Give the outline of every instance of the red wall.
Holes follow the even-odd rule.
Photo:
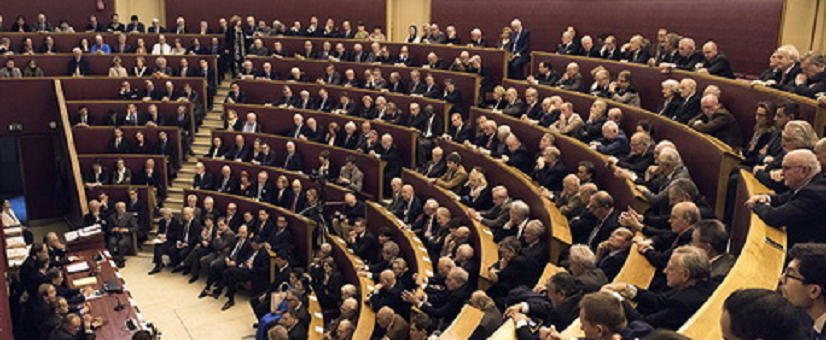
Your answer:
[[[61,216],[64,212],[60,207],[66,201],[66,196],[56,195],[55,188],[59,180],[56,158],[56,143],[63,138],[58,129],[49,129],[49,122],[59,122],[59,112],[53,80],[44,79],[40,80],[0,80],[0,93],[13,95],[0,95],[0,136],[19,136],[19,144],[26,197],[27,212],[29,219],[40,219]],[[23,124],[22,132],[9,132],[8,126],[13,123]]]
[[[354,31],[356,22],[363,21],[368,27],[368,31],[372,26],[379,25],[386,28],[386,5],[384,0],[233,0],[166,0],[165,11],[167,20],[167,28],[174,27],[176,18],[181,15],[186,18],[187,27],[192,30],[197,28],[200,20],[206,19],[212,29],[216,28],[218,19],[222,17],[228,20],[235,14],[240,15],[245,22],[247,16],[252,15],[258,20],[266,20],[269,27],[276,18],[290,27],[295,20],[301,21],[303,28],[308,25],[310,17],[314,15],[318,17],[320,26],[323,26],[327,17],[333,18],[340,29],[342,20],[348,20],[352,23]]]
[[[88,21],[89,16],[94,14],[102,25],[107,25],[110,21],[110,17],[115,11],[115,0],[24,0],[8,0],[3,2],[0,11],[4,19],[4,28],[9,29],[13,23],[17,15],[24,15],[29,25],[35,22],[37,14],[41,13],[45,14],[48,20],[52,25],[56,26],[60,20],[66,20],[74,27],[76,31],[83,31]],[[127,23],[131,13],[120,13],[120,22]],[[102,1],[106,8],[99,12],[96,5],[98,1]]]
[[[472,28],[481,27],[490,44],[495,44],[502,27],[507,26],[513,18],[518,17],[532,34],[532,45],[534,50],[553,51],[560,40],[562,31],[568,26],[576,27],[580,36],[587,34],[593,37],[605,33],[613,33],[622,41],[627,41],[633,34],[640,33],[654,41],[658,29],[664,27],[695,39],[699,45],[712,38],[720,45],[721,51],[730,57],[735,72],[741,73],[758,74],[768,67],[768,58],[778,42],[783,4],[783,0],[705,0],[695,1],[673,0],[437,0],[432,0],[432,20],[442,27],[455,24],[462,39],[466,41]]]

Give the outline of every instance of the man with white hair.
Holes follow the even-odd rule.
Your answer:
[[[735,148],[743,147],[743,140],[739,125],[735,117],[719,103],[718,97],[713,95],[706,95],[701,100],[701,113],[688,122],[689,127],[714,137],[727,144]]]
[[[679,40],[677,52],[672,63],[661,63],[659,68],[665,71],[674,68],[691,71],[695,70],[698,63],[702,62],[704,54],[696,49],[696,44],[694,40],[687,37],[685,37]]]
[[[579,55],[579,46],[573,42],[574,38],[575,38],[572,32],[566,30],[562,33],[561,42],[558,46],[556,52],[557,54],[566,55]]]
[[[522,22],[518,19],[514,19],[510,24],[512,32],[510,38],[510,49],[509,47],[510,56],[508,74],[509,72],[508,78],[519,80],[525,79],[523,67],[530,62],[531,56],[531,38],[530,33],[527,29],[523,28]]]
[[[826,54],[822,53],[812,53],[803,58],[801,65],[802,72],[795,77],[794,81],[786,86],[785,90],[802,96],[813,98],[821,98],[826,96]]]
[[[262,127],[257,121],[257,115],[253,112],[249,112],[246,117],[246,121],[242,128],[242,132],[258,133],[262,133]]]
[[[470,40],[468,44],[469,47],[487,47],[487,43],[483,36],[481,29],[477,28],[474,28],[470,33]]]
[[[678,89],[679,95],[682,100],[680,106],[675,109],[672,119],[685,124],[690,120],[695,117],[701,112],[701,103],[700,96],[696,94],[697,88],[697,84],[694,79],[684,78],[679,82]]]
[[[509,236],[515,236],[518,240],[522,240],[522,235],[529,221],[530,213],[530,207],[524,202],[520,200],[517,200],[510,204],[509,215],[509,220],[500,228],[494,229],[494,242],[499,242]]]
[[[579,91],[582,86],[583,78],[580,72],[579,64],[572,62],[566,66],[566,71],[557,81],[554,85],[555,86],[561,89],[571,91]]]
[[[445,286],[448,289],[441,294],[419,295],[406,291],[402,294],[403,299],[417,307],[431,318],[438,321],[443,327],[438,328],[443,329],[452,322],[462,309],[466,302],[470,297],[472,293],[468,286],[469,275],[465,270],[460,267],[454,267],[447,275],[445,279]]]
[[[826,202],[826,179],[821,172],[821,166],[815,154],[807,149],[799,149],[790,152],[783,158],[782,165],[783,182],[790,190],[782,194],[752,196],[746,203],[764,221],[769,225],[777,228],[786,227],[788,235],[788,249],[797,243],[808,242],[826,243],[826,206],[822,203]]]
[[[780,89],[784,88],[795,80],[798,74],[802,71],[799,62],[800,54],[797,48],[792,45],[784,45],[777,48],[770,57],[768,69],[761,73],[759,80],[754,80],[751,84],[756,85],[769,86]]]
[[[630,152],[630,148],[628,139],[624,133],[614,121],[606,121],[602,127],[602,134],[603,136],[590,143],[590,147],[605,155],[619,158],[623,158]]]

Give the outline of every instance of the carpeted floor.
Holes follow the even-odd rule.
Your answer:
[[[239,292],[236,296],[236,306],[226,311],[220,311],[227,299],[223,297],[216,299],[208,297],[198,300],[197,296],[203,288],[206,278],[202,277],[199,281],[192,284],[187,283],[189,277],[176,273],[172,273],[167,267],[160,273],[150,276],[146,274],[152,267],[152,253],[142,252],[137,256],[128,258],[126,267],[121,270],[126,283],[146,320],[153,323],[163,334],[164,339],[195,339],[199,340],[220,339],[252,339],[255,331],[252,327],[255,318],[249,304],[249,296],[244,292]]]

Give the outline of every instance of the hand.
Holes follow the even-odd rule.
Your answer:
[[[767,165],[758,165],[754,167],[752,173],[753,171],[753,174],[759,173],[758,172],[766,169],[767,167]],[[769,163],[771,162],[767,160],[770,158],[771,158],[773,162],[773,158],[770,156],[769,156],[764,159],[765,163]]]
[[[768,200],[768,196],[764,195],[754,195],[756,196],[752,196],[744,203],[750,210],[757,203],[761,203],[769,201]]]
[[[525,314],[519,313],[515,313],[511,315],[511,318],[515,321],[513,322],[518,322],[524,320],[528,320],[527,316]]]
[[[521,304],[515,304],[515,305],[508,307],[505,311],[504,315],[507,319],[507,317],[512,317],[517,314],[521,313],[522,308]]]
[[[771,170],[769,174],[771,179],[776,182],[782,182],[784,178],[783,174],[781,169],[774,169],[776,170]]]
[[[808,78],[805,73],[800,73],[796,76],[795,80],[795,84],[797,85],[801,85],[805,84],[808,80]]]

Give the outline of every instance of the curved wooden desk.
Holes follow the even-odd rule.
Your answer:
[[[607,164],[607,157],[574,138],[554,132],[547,128],[539,125],[534,125],[507,115],[489,110],[477,108],[473,108],[470,113],[470,120],[475,122],[477,118],[483,117],[496,122],[499,126],[506,125],[510,127],[512,132],[518,136],[528,150],[533,154],[539,153],[538,142],[546,132],[554,135],[556,139],[555,145],[561,152],[560,160],[564,163],[571,173],[575,173],[575,169],[580,161],[590,161],[597,167],[595,180],[601,189],[610,192],[615,201],[616,205],[620,207],[631,206],[637,211],[644,211],[649,204],[637,191],[633,183],[629,181],[617,179],[613,174],[613,168]]]
[[[416,190],[418,196],[425,199],[432,198],[438,201],[439,205],[446,208],[451,212],[452,216],[460,218],[463,224],[469,227],[471,231],[470,241],[475,251],[475,257],[480,261],[479,284],[480,288],[487,287],[489,282],[490,276],[487,269],[499,260],[497,245],[493,241],[493,235],[489,228],[483,225],[471,217],[467,213],[467,207],[460,203],[458,197],[453,193],[431,184],[429,180],[420,174],[409,169],[403,169],[402,175],[402,179],[404,183],[412,185]]]
[[[466,304],[451,324],[447,327],[439,338],[442,339],[468,339],[473,333],[479,325],[484,316],[484,312],[468,304]]]
[[[113,58],[117,57],[121,58],[122,66],[128,70],[135,66],[138,57],[145,59],[145,64],[149,70],[153,69],[160,55],[112,54],[100,55],[99,54],[83,54],[83,58],[88,64],[89,75],[98,76],[108,76],[110,67],[113,65]],[[67,66],[74,57],[70,50],[67,50],[62,53],[54,54],[16,55],[13,56],[21,70],[24,66],[24,60],[26,64],[31,60],[36,61],[38,67],[42,69],[45,77],[63,77],[68,76],[67,71]],[[168,66],[177,69],[181,62],[181,59],[188,59],[190,70],[198,67],[199,59],[205,59],[217,77],[218,64],[216,55],[164,55]],[[5,65],[5,60],[10,57],[0,57],[0,61]],[[36,42],[34,46],[39,46],[41,42]],[[90,44],[95,44],[91,40]]]
[[[103,126],[97,126],[83,127],[77,126],[72,128],[72,132],[75,142],[74,146],[78,153],[82,155],[93,154],[107,154],[108,142],[113,139],[114,131],[115,127]],[[139,132],[144,133],[146,143],[154,146],[157,145],[158,135],[160,131],[166,132],[171,146],[174,149],[169,161],[175,164],[181,164],[183,162],[182,135],[180,128],[167,126],[154,127],[136,126],[124,126],[120,127],[123,132],[124,139],[134,144],[135,136]],[[152,150],[152,154],[155,154],[155,150]]]
[[[426,61],[427,55],[431,52],[435,53],[448,65],[463,51],[467,51],[472,55],[478,55],[482,58],[484,67],[489,72],[488,77],[494,82],[499,83],[507,73],[507,59],[505,51],[494,48],[471,47],[463,45],[451,45],[393,42],[381,42],[382,46],[387,47],[392,55],[396,55],[402,46],[406,46],[414,64],[420,64]],[[342,43],[347,51],[353,51],[353,45],[357,43],[362,44],[365,51],[370,51],[370,42],[351,39],[303,37],[264,37],[265,46],[271,48],[275,42],[281,42],[284,49],[291,53],[304,51],[304,41],[311,41],[315,51],[320,51],[324,42],[330,42],[334,48],[337,43]]]
[[[571,233],[567,223],[567,219],[561,213],[556,205],[547,198],[543,197],[539,189],[526,174],[476,150],[445,139],[439,139],[438,144],[448,155],[453,152],[459,153],[462,157],[462,161],[466,169],[470,169],[475,166],[479,166],[487,170],[487,176],[490,186],[502,185],[507,188],[511,197],[522,200],[531,207],[530,212],[531,216],[543,222],[547,230],[549,243],[550,261],[556,263],[561,252],[571,244]]]
[[[155,170],[160,178],[160,186],[167,189],[169,185],[168,177],[167,156],[155,155],[118,154],[82,154],[78,156],[78,161],[81,168],[82,178],[86,179],[85,175],[91,171],[91,165],[95,160],[99,160],[108,171],[114,171],[116,163],[118,159],[123,159],[126,168],[130,169],[133,177],[137,175],[139,171],[145,168],[146,161],[150,159],[154,160],[155,164]]]
[[[356,162],[364,173],[363,190],[376,198],[382,197],[384,181],[384,171],[385,163],[373,156],[338,147],[270,134],[221,131],[212,130],[212,136],[223,139],[223,145],[231,146],[235,144],[235,135],[242,135],[245,139],[245,145],[252,146],[255,139],[260,138],[263,142],[267,142],[277,154],[283,154],[287,142],[293,142],[296,147],[296,151],[303,156],[303,167],[302,172],[310,173],[321,165],[318,156],[324,150],[329,151],[330,160],[335,164],[345,164],[347,157],[352,156],[356,158]]]
[[[70,101],[91,100],[119,100],[118,94],[120,87],[123,82],[129,82],[132,90],[141,90],[145,89],[144,82],[148,80],[152,82],[156,90],[164,90],[166,81],[170,81],[174,84],[176,91],[182,91],[185,84],[189,84],[196,93],[198,93],[202,107],[207,107],[206,82],[205,78],[184,78],[180,77],[160,78],[137,78],[133,77],[125,78],[112,78],[104,76],[88,76],[84,77],[63,77],[55,78],[61,81],[64,95],[66,100]]]
[[[381,96],[394,103],[404,112],[403,118],[406,118],[411,103],[418,103],[422,109],[429,105],[433,107],[435,114],[442,118],[443,126],[449,126],[449,112],[453,105],[440,100],[403,94],[332,85],[322,85],[314,83],[303,83],[283,81],[272,81],[260,79],[256,80],[236,80],[246,94],[247,104],[264,104],[272,102],[282,97],[281,93],[283,86],[289,86],[296,97],[303,90],[308,91],[313,98],[317,97],[320,89],[325,89],[334,103],[338,104],[341,96],[347,94],[356,107],[360,107],[362,96],[368,96],[374,99]]]
[[[375,202],[366,202],[366,218],[368,222],[368,229],[375,235],[378,230],[382,227],[388,227],[392,235],[391,239],[400,246],[403,256],[408,265],[408,269],[420,277],[434,277],[434,268],[433,261],[429,256],[426,248],[419,238],[411,231],[406,229],[403,222],[397,218],[383,207]]]
[[[465,111],[478,103],[481,81],[481,77],[471,73],[450,71],[417,67],[412,67],[350,62],[332,62],[325,60],[304,60],[289,58],[260,57],[248,56],[247,60],[252,61],[255,69],[261,69],[265,62],[271,62],[273,72],[284,78],[288,76],[291,68],[298,67],[305,74],[309,82],[313,82],[317,79],[322,77],[328,65],[333,64],[343,78],[346,69],[353,69],[357,79],[363,79],[364,72],[368,70],[381,69],[384,78],[388,79],[392,72],[399,72],[401,77],[406,83],[410,78],[410,72],[414,70],[420,71],[422,82],[427,74],[433,75],[436,82],[442,89],[444,80],[450,79],[454,81],[456,88],[462,95],[462,105]]]
[[[747,171],[741,170],[742,180],[739,184],[737,204],[740,209],[735,212],[738,218],[750,221],[750,225],[743,249],[729,273],[707,301],[678,331],[693,339],[718,339],[722,338],[720,323],[722,312],[722,307],[726,299],[736,290],[750,288],[760,288],[774,290],[783,271],[786,252],[786,232],[769,226],[742,204],[750,195],[769,193],[768,189],[762,185]]]
[[[629,137],[634,133],[638,121],[645,119],[655,124],[656,137],[673,141],[677,146],[684,162],[689,169],[693,180],[702,194],[707,198],[719,216],[723,216],[728,179],[731,172],[741,162],[742,158],[735,150],[716,139],[692,129],[685,125],[643,109],[627,105],[577,92],[567,91],[552,87],[537,85],[530,85],[523,81],[516,81],[506,80],[503,84],[517,88],[521,92],[530,87],[537,89],[540,97],[561,96],[564,100],[572,103],[577,111],[585,113],[595,99],[605,100],[609,104],[609,108],[617,107],[623,111],[623,118],[621,127]]]
[[[392,136],[399,151],[399,156],[403,167],[415,167],[416,158],[417,140],[420,134],[418,130],[404,126],[387,123],[379,120],[373,120],[312,110],[305,110],[294,108],[264,107],[259,105],[237,104],[225,104],[224,111],[232,109],[239,113],[239,117],[244,117],[248,113],[257,113],[257,122],[261,124],[264,133],[281,134],[290,130],[293,126],[292,122],[294,114],[301,114],[305,119],[314,118],[317,122],[319,128],[326,132],[329,124],[335,121],[341,128],[338,134],[343,134],[345,123],[353,121],[359,130],[363,122],[369,121],[372,127],[378,132],[380,136],[386,133]]]
[[[662,73],[658,68],[641,64],[629,63],[587,57],[560,55],[544,52],[532,52],[532,69],[537,71],[538,63],[544,61],[550,61],[556,71],[564,70],[566,65],[571,62],[575,62],[579,64],[583,78],[583,86],[590,86],[593,80],[590,70],[599,66],[606,68],[613,76],[624,70],[632,71],[635,87],[640,95],[642,107],[653,112],[658,112],[663,102],[663,97],[661,91],[661,83],[668,79],[680,80],[684,78],[690,78],[696,80],[698,88],[697,92],[702,93],[705,87],[711,85],[718,86],[723,93],[722,104],[728,108],[740,124],[744,140],[748,140],[752,136],[753,128],[755,124],[754,111],[760,101],[770,101],[778,104],[787,101],[791,101],[800,104],[801,112],[801,119],[811,122],[818,134],[822,135],[826,121],[826,108],[817,106],[815,100],[790,93],[762,86],[752,87],[749,81],[734,80],[721,77],[682,70],[673,70],[668,73]]]
[[[369,304],[369,295],[374,289],[374,284],[372,280],[361,276],[357,274],[357,269],[363,266],[364,262],[353,255],[352,250],[348,249],[345,241],[336,236],[328,235],[332,249],[332,255],[344,277],[347,282],[355,285],[358,289],[360,298],[359,315],[355,330],[352,339],[369,339],[372,334],[375,327],[375,313],[371,308]]]
[[[89,116],[95,120],[97,124],[89,124],[93,126],[104,126],[103,122],[107,117],[109,110],[113,110],[120,114],[126,111],[128,104],[135,104],[139,112],[146,113],[149,105],[155,105],[158,110],[158,114],[170,123],[175,121],[177,108],[180,104],[188,107],[187,111],[190,116],[189,131],[195,131],[195,113],[193,103],[183,102],[148,101],[136,100],[128,101],[112,100],[81,100],[77,101],[67,101],[67,109],[71,120],[76,116],[81,106],[86,106],[89,112]]]
[[[319,303],[315,292],[312,292],[308,298],[309,303],[308,310],[310,314],[311,318],[307,333],[309,340],[319,340],[323,339],[324,328],[324,322],[322,310]]]

